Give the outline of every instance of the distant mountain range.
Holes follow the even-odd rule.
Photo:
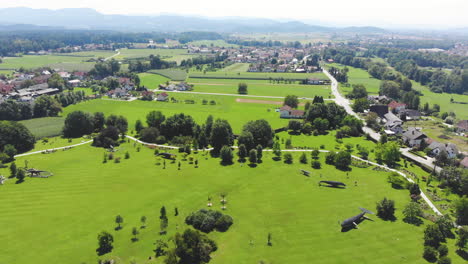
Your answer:
[[[27,30],[30,24],[35,26],[31,28],[44,30],[61,28],[70,29],[109,30],[148,32],[146,31],[169,32],[200,31],[208,31],[224,33],[248,33],[289,32],[293,33],[304,32],[335,32],[366,33],[383,33],[387,31],[383,29],[375,27],[345,27],[341,28],[320,26],[307,24],[299,21],[291,21],[283,22],[271,19],[251,18],[209,18],[174,15],[160,15],[148,16],[126,15],[108,15],[100,13],[93,9],[79,8],[72,8],[55,10],[18,7],[19,8],[6,8],[0,9],[0,25],[0,30]]]

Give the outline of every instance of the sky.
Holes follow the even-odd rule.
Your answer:
[[[319,0],[300,0],[288,1],[266,0],[175,0],[171,1],[159,0],[40,0],[0,0],[0,8],[11,7],[24,7],[54,9],[69,8],[92,8],[102,13],[109,14],[118,14],[139,15],[148,14],[155,15],[163,13],[215,17],[233,16],[299,20],[317,24],[345,26],[374,26],[424,28],[449,28],[468,27],[468,0]]]

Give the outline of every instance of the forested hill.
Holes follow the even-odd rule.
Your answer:
[[[311,25],[297,21],[281,22],[269,19],[253,18],[223,18],[215,19],[209,18],[172,15],[139,16],[121,15],[108,15],[102,14],[92,9],[74,8],[55,10],[23,8],[5,8],[0,10],[0,24],[27,24],[45,26],[60,27],[78,29],[101,29],[125,31],[148,31],[171,32],[194,31],[209,31],[229,33],[235,32],[252,33],[277,32],[337,32],[380,33],[385,32],[384,29],[373,27],[352,27],[336,28]]]

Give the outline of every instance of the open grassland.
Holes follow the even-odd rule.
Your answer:
[[[148,73],[157,74],[161,75],[165,77],[174,81],[184,81],[187,77],[187,72],[183,70],[175,69],[161,69],[159,70],[152,70],[148,71]]]
[[[218,71],[223,72],[247,72],[247,71],[249,68],[249,64],[247,63],[235,63],[233,64],[228,66]]]
[[[9,69],[7,70],[18,69],[22,67],[26,69],[31,69],[48,66],[54,68],[58,68],[68,70],[70,71],[75,70],[79,70],[85,68],[91,68],[95,64],[92,62],[85,62],[88,60],[96,57],[91,55],[89,56],[73,56],[51,55],[25,55],[21,57],[5,57],[0,65],[0,69]]]
[[[65,116],[69,113],[76,110],[81,110],[93,113],[98,111],[103,112],[107,115],[113,114],[124,115],[129,120],[129,130],[133,130],[135,123],[137,119],[144,121],[148,112],[155,110],[162,111],[164,115],[168,116],[179,113],[184,113],[192,116],[196,122],[200,124],[204,123],[208,116],[212,115],[216,118],[227,119],[230,123],[236,133],[240,133],[242,126],[249,121],[253,119],[264,119],[268,120],[274,129],[285,126],[289,120],[279,119],[279,114],[273,110],[279,106],[277,105],[246,103],[240,103],[236,102],[236,97],[226,96],[218,96],[194,94],[184,94],[171,91],[170,95],[179,101],[178,103],[149,101],[134,101],[130,102],[126,101],[106,100],[92,100],[69,106],[64,109],[63,116]],[[202,105],[202,99],[209,101],[214,100],[217,105]],[[184,100],[195,100],[196,104],[185,104]],[[252,113],[255,113],[255,118],[252,117]]]
[[[277,73],[271,72],[273,73],[251,72],[237,72],[221,71],[216,72],[205,72],[207,73],[194,72],[188,73],[191,78],[197,77],[198,78],[224,78],[241,79],[245,78],[246,79],[270,79],[268,78],[276,79],[280,78],[289,79],[294,79],[301,80],[314,77],[319,79],[328,80],[328,79],[322,72],[308,73]]]
[[[126,264],[133,260],[139,263],[162,263],[162,259],[148,262],[148,257],[153,255],[154,243],[157,239],[168,240],[177,230],[185,230],[184,218],[193,211],[206,207],[207,197],[211,195],[214,199],[214,209],[220,209],[218,194],[227,193],[227,213],[234,218],[234,225],[225,233],[212,232],[208,236],[217,242],[219,249],[213,254],[211,263],[256,263],[260,261],[286,263],[323,263],[426,263],[422,258],[423,226],[417,227],[403,223],[401,211],[404,205],[409,202],[408,191],[392,189],[386,180],[387,173],[369,169],[354,168],[347,174],[325,164],[321,154],[322,169],[316,170],[297,162],[300,153],[294,154],[294,163],[290,165],[272,159],[271,153],[265,153],[263,162],[255,168],[236,163],[230,166],[220,166],[218,160],[200,153],[191,155],[199,161],[199,169],[179,159],[174,165],[168,162],[165,170],[154,157],[154,151],[143,147],[139,153],[133,143],[124,143],[114,155],[122,158],[121,163],[102,163],[103,150],[86,145],[50,154],[40,154],[19,158],[16,163],[22,165],[26,159],[31,167],[51,171],[55,175],[48,179],[28,178],[24,183],[16,184],[14,180],[9,180],[2,188],[0,209],[2,213],[0,224],[6,228],[0,229],[0,236],[4,242],[0,250],[0,263],[30,263],[32,258],[37,263],[67,263],[71,259],[78,263],[96,263],[97,234],[103,230],[111,232],[114,237],[114,250],[106,256],[119,256]],[[339,221],[359,213],[358,206],[375,211],[375,203],[385,196],[396,201],[396,222],[383,221],[371,214],[372,221],[363,221],[358,229],[340,233]],[[159,236],[159,209],[164,205],[168,211],[169,222],[168,235]],[[317,182],[325,179],[342,181],[349,186],[345,189],[318,187]],[[143,215],[147,216],[147,228],[139,229],[138,242],[131,242],[131,228],[140,226],[139,218]],[[115,231],[114,218],[119,214],[124,218],[123,229]],[[453,253],[453,244],[449,253],[454,263],[462,263],[461,259]],[[268,232],[272,234],[272,248],[265,245]],[[311,170],[311,177],[302,176],[298,169]],[[179,217],[173,214],[175,206],[179,211]],[[131,159],[123,159],[128,150]],[[181,170],[176,169],[178,161],[182,163]],[[0,173],[8,175],[7,169],[1,169]]]
[[[187,43],[188,45],[197,46],[206,46],[225,47],[233,47],[235,48],[239,46],[235,44],[230,44],[225,41],[226,40],[201,40],[199,41],[194,41]]]
[[[463,104],[451,103],[450,100],[452,97],[455,101],[468,103],[468,95],[455,94],[441,93],[435,93],[431,91],[427,86],[424,86],[419,83],[412,81],[414,89],[422,92],[421,101],[421,107],[427,102],[432,107],[433,104],[437,104],[440,105],[440,112],[454,112],[457,119],[468,119],[468,104]]]
[[[363,84],[366,88],[369,94],[378,94],[381,81],[377,79],[372,77],[367,71],[362,69],[356,68],[350,66],[346,66],[349,69],[348,76],[348,82],[351,86],[347,87],[341,84],[339,87],[340,91],[346,94],[352,91],[352,85],[355,84]],[[333,63],[331,64],[327,64],[327,68],[331,67],[340,68],[344,68],[345,66],[337,63]]]
[[[93,95],[94,94],[91,88],[85,87],[77,87],[73,89],[74,92],[81,91],[83,91],[85,94],[85,96]]]
[[[219,93],[230,94],[237,94],[238,86],[239,82],[247,83],[248,87],[248,95],[275,96],[297,95],[299,97],[304,97],[311,98],[315,96],[322,96],[325,98],[333,98],[329,85],[312,85],[290,84],[277,84],[264,80],[244,80],[222,79],[210,79],[190,78],[187,82],[194,85],[194,91],[199,92]]]
[[[148,57],[151,55],[155,55],[156,56],[158,55],[164,58],[165,57],[175,57],[173,56],[188,54],[187,50],[185,49],[130,49],[122,48],[124,49],[119,49],[120,55],[116,56],[115,58],[120,60],[121,59],[137,58]]]
[[[19,121],[24,125],[32,132],[34,136],[38,139],[45,137],[49,137],[56,136],[61,134],[64,122],[64,118],[60,117],[46,117],[44,118],[34,118],[34,119]]]
[[[164,84],[168,81],[170,81],[171,80],[159,74],[145,73],[141,73],[137,75],[139,76],[141,82],[140,85],[143,86],[144,86],[149,89],[157,89],[160,84]]]

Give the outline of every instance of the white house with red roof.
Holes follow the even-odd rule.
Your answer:
[[[168,101],[169,97],[169,95],[165,92],[161,92],[163,93],[158,94],[156,98],[157,101]]]
[[[406,104],[405,103],[401,103],[394,101],[392,101],[392,102],[388,104],[388,106],[390,109],[390,111],[394,111],[393,110],[397,113],[406,108]]]
[[[284,105],[284,106],[280,108],[280,118],[285,118],[300,119],[304,118],[305,113],[306,112],[302,110],[298,110],[294,109],[287,105]]]

